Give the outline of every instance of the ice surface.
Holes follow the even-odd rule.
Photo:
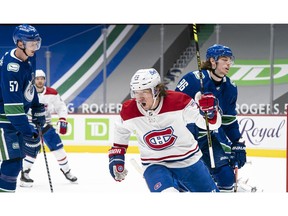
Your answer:
[[[24,212],[30,215],[41,215],[43,210],[44,215],[52,213],[58,215],[62,214],[69,215],[107,215],[135,215],[135,213],[152,214],[162,214],[166,213],[170,215],[183,213],[191,215],[193,211],[205,215],[210,212],[216,215],[223,206],[222,202],[226,203],[228,211],[237,211],[231,215],[239,215],[243,216],[242,211],[247,212],[247,214],[263,212],[264,213],[278,211],[287,203],[288,199],[286,191],[286,160],[283,158],[273,158],[251,157],[247,158],[248,162],[243,168],[239,170],[239,177],[245,180],[249,178],[248,183],[262,190],[263,188],[263,193],[247,193],[209,194],[205,193],[155,194],[150,193],[143,178],[139,172],[135,169],[130,161],[133,157],[140,165],[139,154],[126,154],[126,167],[128,170],[128,174],[125,180],[121,182],[114,181],[110,175],[108,167],[108,158],[107,154],[99,153],[68,153],[68,157],[72,173],[79,179],[77,184],[70,183],[64,176],[60,170],[55,158],[51,153],[47,153],[48,163],[54,192],[51,195],[44,158],[42,152],[38,157],[30,173],[30,177],[35,180],[32,188],[23,188],[19,186],[19,181],[15,194],[0,194],[0,208],[9,214],[15,215]]]

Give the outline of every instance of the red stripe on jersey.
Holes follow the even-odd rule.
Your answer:
[[[46,90],[45,95],[57,95],[58,94],[57,90],[54,89],[50,87],[46,87]]]
[[[135,99],[132,99],[125,101],[122,106],[122,111],[121,109],[120,114],[122,118],[124,121],[130,119],[141,116],[143,116],[138,109],[137,104],[135,103],[137,103]]]
[[[184,109],[187,105],[192,99],[192,98],[184,93],[175,91],[167,90],[167,95],[164,99],[164,101],[161,109],[159,113],[159,114],[167,112],[176,111]],[[131,99],[129,100],[124,102],[122,106],[122,109],[120,113],[121,116],[124,121],[130,119],[138,117],[143,116],[138,109],[136,100],[135,99]]]
[[[183,154],[175,155],[171,155],[163,157],[155,158],[141,158],[141,161],[145,162],[146,161],[153,161],[157,162],[166,161],[166,160],[168,161],[172,159],[174,160],[176,159],[180,159],[191,154],[193,154],[199,150],[199,148],[198,143],[195,148]]]
[[[183,109],[189,104],[192,99],[191,97],[185,94],[185,93],[168,90],[167,91],[167,95],[164,99],[163,105],[161,109],[159,114],[167,112],[182,110]]]

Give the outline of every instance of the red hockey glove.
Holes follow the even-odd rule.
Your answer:
[[[208,120],[211,124],[215,123],[217,119],[217,100],[214,95],[210,92],[208,92],[201,94],[200,92],[195,95],[195,99],[199,106],[200,112],[201,115],[205,116],[205,112],[207,114]]]
[[[58,122],[57,123],[58,132],[63,135],[65,135],[67,132],[67,126],[68,124],[65,118],[60,118]]]

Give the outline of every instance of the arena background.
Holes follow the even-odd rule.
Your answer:
[[[113,141],[113,124],[115,117],[121,108],[121,103],[130,97],[129,84],[131,77],[138,69],[153,67],[159,71],[168,89],[175,89],[179,80],[184,74],[197,68],[194,39],[191,24],[118,24],[114,25],[94,24],[32,24],[38,29],[43,41],[41,48],[37,53],[37,68],[47,72],[47,84],[57,89],[67,105],[70,114],[69,119],[69,133],[61,138],[65,141],[65,149],[69,152],[106,152]],[[288,80],[288,49],[284,46],[288,30],[288,24],[197,24],[198,28],[201,59],[205,61],[205,53],[207,48],[216,43],[227,45],[231,48],[235,57],[235,63],[230,71],[229,76],[237,84],[239,93],[237,107],[241,132],[246,141],[248,156],[285,157],[286,153],[287,122],[286,115],[288,92],[287,86]],[[0,31],[3,38],[0,42],[0,54],[2,55],[8,50],[14,47],[12,36],[15,25],[0,25]],[[138,153],[136,138],[132,136],[129,151],[131,153]]]
[[[134,72],[141,68],[153,67],[160,72],[168,88],[174,89],[181,76],[190,71],[198,69],[195,54],[195,48],[191,24],[166,24],[161,25],[153,24],[118,24],[114,25],[92,24],[34,24],[43,39],[41,48],[37,54],[37,68],[42,69],[47,72],[47,84],[57,89],[69,107],[70,113],[118,113],[122,102],[129,97],[129,81]],[[284,46],[288,32],[288,24],[198,24],[199,39],[201,59],[205,61],[205,53],[208,47],[215,43],[219,43],[229,46],[232,50],[235,57],[235,63],[229,74],[239,88],[238,109],[239,114],[285,114],[287,103],[288,91],[286,85],[288,81],[288,48]],[[0,56],[14,46],[12,36],[15,25],[0,25],[1,39],[0,44]]]
[[[285,212],[286,210],[287,197],[286,193],[233,194],[218,194],[215,200],[215,194],[146,194],[139,193],[138,183],[128,192],[124,189],[131,186],[131,180],[135,183],[136,179],[130,179],[123,187],[121,183],[110,182],[98,178],[104,175],[101,170],[95,169],[96,165],[103,165],[101,161],[92,161],[89,157],[81,158],[84,154],[75,157],[74,163],[78,165],[83,181],[79,185],[85,186],[76,190],[63,182],[54,183],[63,191],[54,194],[52,199],[47,193],[49,189],[47,178],[42,191],[35,187],[36,195],[28,191],[23,194],[19,193],[11,196],[1,196],[1,202],[5,204],[4,213],[11,214],[12,209],[14,213],[22,213],[31,203],[33,199],[33,210],[29,211],[29,215],[37,215],[41,212],[73,214],[88,214],[102,212],[116,213],[120,215],[135,215],[139,210],[144,214],[186,214],[191,212],[201,214],[223,214],[223,210],[218,207],[225,205],[225,212],[231,212],[235,215],[251,214]],[[2,3],[1,19],[3,23],[70,23],[169,23],[212,23],[269,23],[288,23],[285,6],[282,1],[264,2],[260,3],[251,1],[231,2],[217,2],[213,1],[197,2],[185,0],[160,2],[150,1],[141,2],[121,1],[99,1],[96,6],[91,1],[71,2],[68,7],[67,2],[47,3],[40,6],[38,1],[31,1],[28,8],[26,3],[14,1],[6,1]],[[261,174],[257,180],[261,183],[267,182],[267,185],[277,187],[281,185],[278,181],[283,181],[285,172],[283,168],[284,160],[279,164],[271,162],[267,157],[256,165],[251,166],[251,177]],[[43,171],[43,179],[45,174],[43,161],[41,156],[39,162],[39,171],[35,166],[35,172]],[[90,189],[95,185],[102,185],[100,192]],[[88,159],[90,167],[86,164],[78,163]],[[116,201],[121,210],[113,208]],[[122,193],[114,187],[123,188]],[[50,208],[42,206],[49,203]],[[193,202],[194,209],[190,209]],[[91,178],[90,174],[95,175]],[[88,179],[84,178],[86,174]]]

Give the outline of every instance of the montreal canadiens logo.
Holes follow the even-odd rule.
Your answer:
[[[151,131],[144,135],[144,140],[148,147],[149,147],[154,150],[162,150],[171,146],[174,145],[175,142],[177,138],[178,137],[173,134],[174,132],[174,131],[172,127],[167,127],[167,128],[160,130],[155,130]]]

